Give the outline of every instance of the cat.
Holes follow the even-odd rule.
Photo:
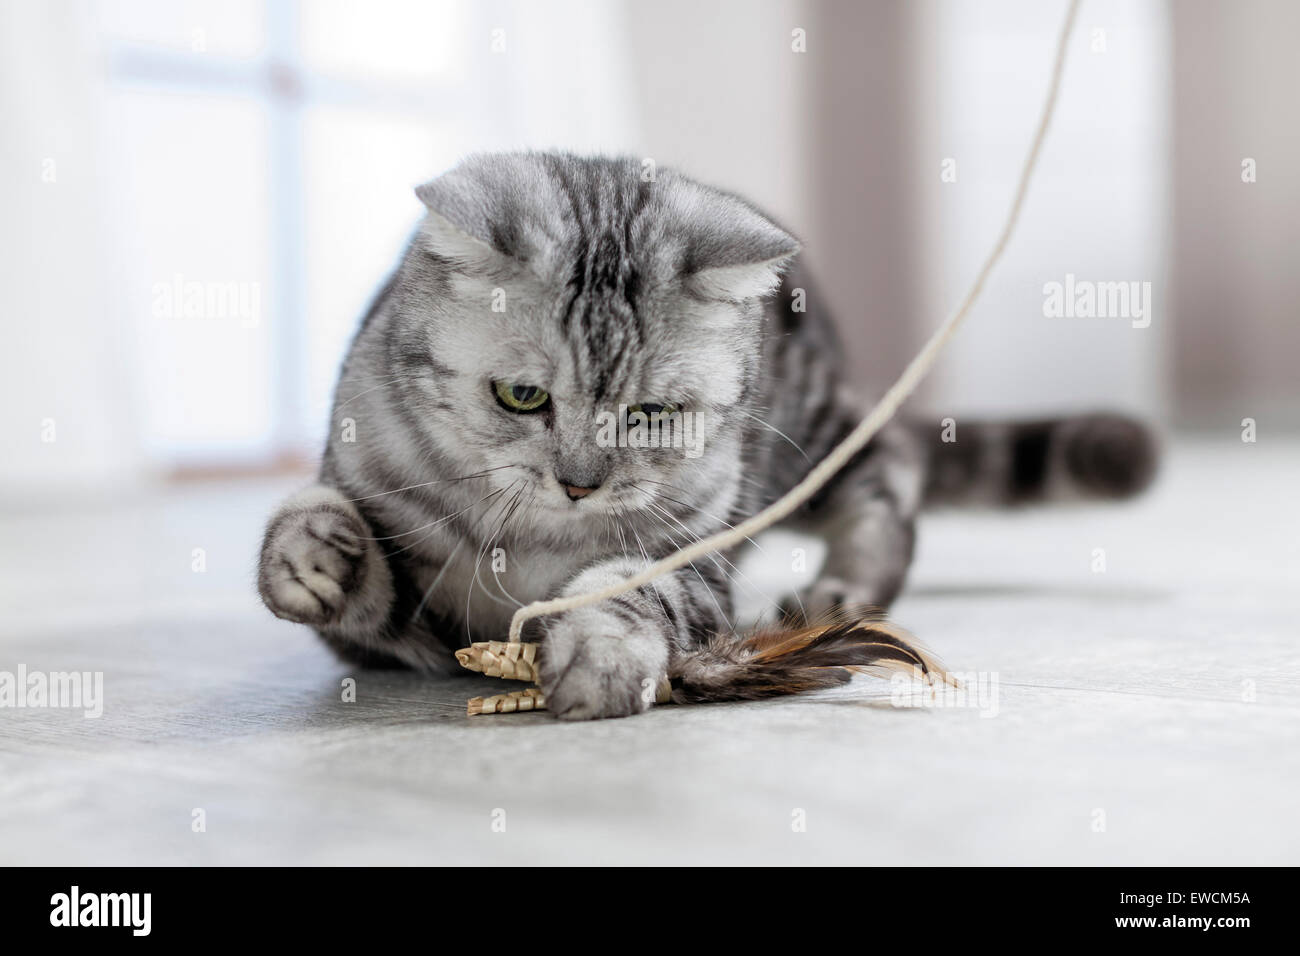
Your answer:
[[[318,483],[283,502],[266,527],[258,570],[259,594],[276,616],[312,626],[340,657],[353,664],[454,672],[453,650],[474,641],[504,638],[513,610],[530,601],[595,590],[761,509],[797,483],[870,408],[853,396],[830,318],[799,258],[800,242],[750,203],[668,169],[646,178],[640,160],[534,152],[477,155],[416,190],[426,213],[394,273],[376,296],[343,362]],[[916,540],[915,521],[923,503],[1015,504],[1071,497],[1124,497],[1142,490],[1154,472],[1155,442],[1143,424],[1113,414],[1031,422],[962,425],[958,441],[941,441],[939,425],[894,421],[786,523],[825,536],[828,555],[817,579],[783,604],[806,619],[849,606],[888,607],[903,586]],[[735,554],[716,554],[620,597],[530,622],[526,638],[542,641],[541,684],[552,714],[565,719],[616,717],[644,711],[671,662],[735,627],[731,589]],[[689,421],[701,439],[696,455],[670,442],[633,442]]]

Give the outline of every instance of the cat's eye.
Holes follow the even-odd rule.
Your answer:
[[[519,413],[540,411],[549,401],[549,394],[537,386],[514,384],[496,380],[493,384],[494,392],[499,403],[508,410]]]
[[[678,405],[665,403],[638,403],[628,407],[627,411],[629,418],[633,415],[640,413],[645,415],[647,420],[652,421],[664,419],[676,414],[679,410]]]

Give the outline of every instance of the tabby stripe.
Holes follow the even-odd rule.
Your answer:
[[[1012,459],[1007,494],[1010,501],[1017,502],[1027,500],[1039,494],[1044,488],[1046,481],[1048,457],[1053,428],[1052,424],[1045,422],[1014,426],[1012,440]]]

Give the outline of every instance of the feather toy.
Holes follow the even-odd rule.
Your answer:
[[[957,681],[925,647],[874,609],[845,609],[812,622],[789,620],[740,633],[716,635],[702,646],[677,655],[657,688],[656,703],[700,703],[765,699],[823,689],[849,681],[852,672],[909,674],[927,682],[941,681],[957,686]],[[537,682],[540,645],[530,642],[479,642],[455,652],[461,666],[491,677]],[[469,716],[545,709],[545,697],[538,687],[470,700],[466,708]]]

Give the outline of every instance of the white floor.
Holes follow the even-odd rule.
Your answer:
[[[862,676],[837,693],[762,704],[658,708],[636,719],[566,726],[542,714],[465,718],[466,696],[505,689],[501,682],[345,671],[303,629],[272,619],[255,600],[251,578],[260,524],[284,483],[241,483],[172,490],[111,509],[92,506],[0,516],[0,671],[102,671],[105,698],[102,718],[62,709],[0,709],[0,863],[421,863],[475,865],[570,863],[1300,863],[1300,623],[1297,485],[1300,445],[1241,445],[1233,434],[1216,446],[1186,443],[1173,450],[1158,488],[1144,501],[1119,508],[936,516],[925,526],[911,588],[893,614],[987,695],[959,707],[893,707],[888,682]],[[758,591],[788,587],[791,539],[769,538],[746,570]],[[356,677],[357,701],[341,701],[341,681]],[[193,572],[193,548],[205,549],[206,572]],[[1106,570],[1092,570],[1100,547]]]

